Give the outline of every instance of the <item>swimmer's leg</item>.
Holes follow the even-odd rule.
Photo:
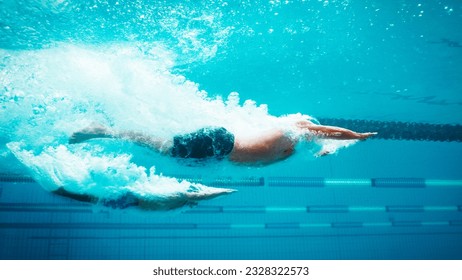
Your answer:
[[[73,133],[69,139],[69,144],[75,144],[83,142],[91,139],[98,138],[113,138],[113,135],[109,129],[101,125],[97,124],[93,124],[88,127],[79,131]]]
[[[141,132],[131,131],[123,131],[114,135],[113,138],[116,138],[130,141],[138,145],[154,150],[163,154],[169,154],[173,146],[173,140],[169,139],[164,139],[150,136],[145,134]]]
[[[140,132],[132,131],[124,131],[116,132],[110,129],[99,124],[92,124],[92,125],[82,130],[73,133],[69,139],[69,144],[75,144],[83,142],[89,140],[99,138],[109,138],[120,139],[130,141],[138,145],[143,146],[162,153],[167,154],[171,149],[174,141],[153,137]]]
[[[51,192],[53,193],[62,196],[66,197],[79,201],[84,202],[95,203],[98,199],[95,197],[90,195],[73,193],[66,190],[62,187],[59,187],[59,188]]]

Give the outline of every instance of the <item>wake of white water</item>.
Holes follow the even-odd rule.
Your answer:
[[[54,48],[29,51],[13,51],[1,50],[0,81],[2,85],[0,102],[1,106],[0,119],[2,131],[8,142],[6,146],[22,164],[26,166],[34,178],[47,190],[55,190],[60,187],[74,193],[87,194],[102,198],[117,198],[129,193],[147,200],[199,200],[231,192],[231,190],[211,188],[154,174],[155,167],[136,165],[127,152],[115,152],[102,146],[89,143],[74,145],[67,144],[69,135],[96,122],[120,131],[126,130],[137,131],[169,140],[176,134],[191,132],[205,126],[223,126],[240,138],[252,138],[272,128],[284,128],[295,137],[299,136],[293,127],[294,121],[312,118],[306,115],[296,114],[279,117],[269,115],[267,107],[248,100],[241,104],[238,93],[231,93],[225,101],[219,96],[211,97],[195,83],[173,72],[174,60],[170,52],[158,45],[143,49],[127,45],[113,45],[86,46],[62,45]],[[335,152],[338,148],[350,145],[353,141],[319,141],[319,147]]]

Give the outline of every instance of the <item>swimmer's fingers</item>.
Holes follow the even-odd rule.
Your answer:
[[[359,133],[360,137],[359,138],[360,140],[364,140],[370,137],[379,134],[376,132],[367,132],[365,133]]]

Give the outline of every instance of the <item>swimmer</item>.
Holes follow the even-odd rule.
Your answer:
[[[364,140],[376,134],[375,132],[359,133],[339,127],[319,125],[307,120],[294,121],[292,128],[286,129],[274,129],[261,134],[251,139],[241,139],[222,127],[206,127],[188,134],[178,135],[170,139],[162,139],[136,131],[116,131],[112,128],[103,126],[99,124],[94,124],[82,130],[73,133],[69,139],[69,144],[74,144],[97,138],[109,138],[126,140],[175,158],[194,159],[206,159],[210,158],[221,159],[227,159],[233,163],[259,165],[273,163],[290,157],[295,151],[296,144],[300,141],[313,141],[317,139],[352,140]],[[231,192],[231,190],[201,197],[187,196],[180,196],[161,201],[139,198],[131,194],[126,195],[115,200],[107,200],[89,195],[72,193],[62,187],[52,192],[56,194],[84,202],[97,203],[110,207],[121,209],[134,206],[146,210],[169,210],[189,205],[196,205],[198,200],[208,199]],[[324,156],[332,152],[328,150],[321,150],[316,156]],[[294,138],[293,134],[300,135]]]
[[[208,158],[227,159],[232,162],[243,164],[270,164],[288,158],[294,153],[296,144],[301,140],[312,141],[316,138],[322,139],[345,140],[364,140],[378,133],[375,132],[360,133],[340,127],[319,125],[307,120],[294,122],[294,129],[302,136],[295,139],[289,135],[289,130],[274,129],[251,139],[240,139],[222,127],[205,127],[193,133],[175,136],[171,139],[160,139],[140,132],[130,131],[115,131],[101,125],[93,125],[80,131],[73,133],[69,140],[70,145],[96,138],[105,138],[124,139],[167,155],[178,158],[204,159]],[[330,154],[330,150],[321,150],[316,156],[324,156]]]

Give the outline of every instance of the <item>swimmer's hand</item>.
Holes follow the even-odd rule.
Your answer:
[[[362,141],[370,137],[379,134],[376,132],[368,132],[364,133],[357,133],[358,137],[357,139]],[[335,150],[333,151],[326,148],[324,148],[315,154],[315,157],[321,157],[335,153]]]
[[[364,133],[357,133],[359,134],[359,138],[357,139],[361,140],[364,140],[370,137],[379,134],[376,132],[368,132]]]

